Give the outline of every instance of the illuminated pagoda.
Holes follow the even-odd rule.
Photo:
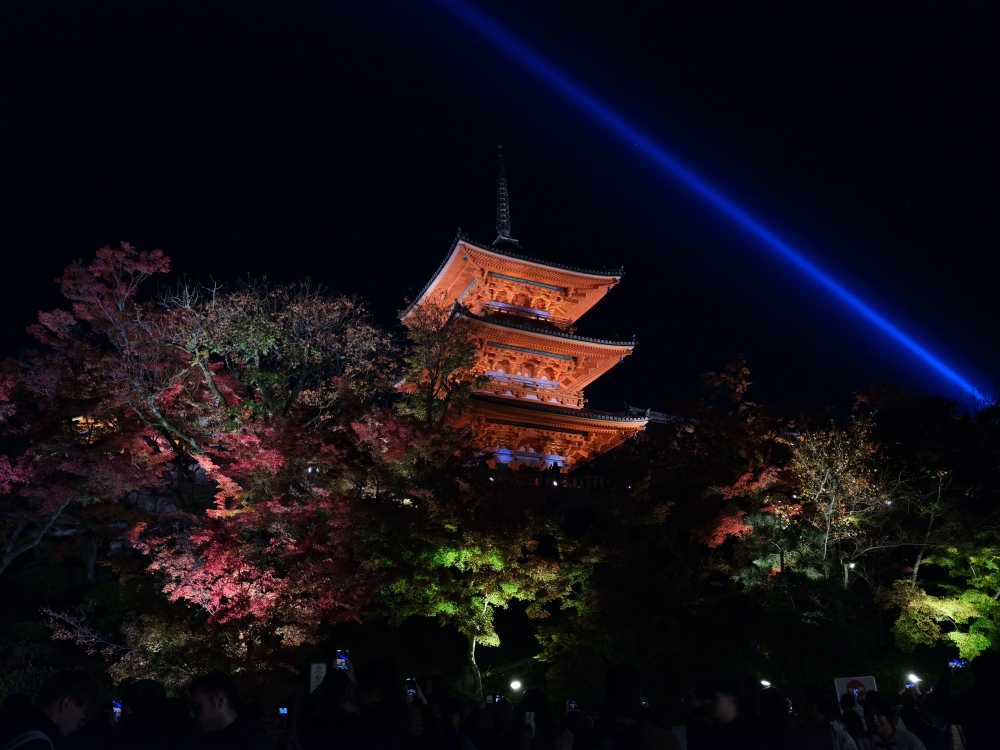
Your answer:
[[[585,408],[584,388],[632,353],[635,342],[589,338],[574,334],[573,324],[621,281],[623,270],[588,270],[558,263],[526,254],[511,236],[508,194],[501,147],[497,164],[498,180],[497,239],[491,244],[476,243],[459,232],[447,256],[420,294],[400,316],[404,323],[417,306],[428,300],[452,306],[452,319],[465,319],[478,346],[477,371],[489,379],[457,418],[456,428],[470,428],[475,446],[509,466],[558,467],[563,473],[607,451],[645,428],[651,414],[634,409],[614,414]]]

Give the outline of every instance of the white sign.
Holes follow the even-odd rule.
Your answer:
[[[313,692],[322,682],[326,675],[327,671],[327,663],[322,662],[311,663],[310,674],[310,684],[309,693]]]
[[[853,693],[857,691],[856,695],[858,699],[862,699],[868,691],[877,691],[875,679],[873,676],[839,678],[835,679],[835,686],[838,700],[844,693]]]

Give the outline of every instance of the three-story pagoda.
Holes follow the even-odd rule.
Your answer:
[[[527,255],[510,235],[509,203],[501,149],[498,160],[498,238],[491,244],[477,243],[459,233],[440,267],[411,305],[400,316],[404,324],[418,305],[429,300],[453,307],[453,318],[464,319],[477,344],[477,371],[489,379],[457,418],[456,428],[471,427],[474,444],[495,460],[511,466],[558,467],[564,472],[598,456],[646,427],[647,414],[604,412],[585,408],[584,388],[632,353],[635,341],[619,341],[582,337],[573,332],[574,323],[620,282],[624,271],[587,270]]]

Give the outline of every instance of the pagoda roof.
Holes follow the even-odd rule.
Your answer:
[[[560,272],[570,276],[587,277],[591,285],[598,280],[607,280],[616,285],[624,274],[624,268],[594,270],[552,261],[521,252],[515,252],[512,247],[520,248],[512,243],[504,243],[500,246],[470,240],[460,229],[447,253],[437,269],[410,305],[399,314],[400,319],[406,319],[414,308],[423,301],[454,260],[459,245],[463,244],[499,259],[506,259],[531,266],[536,266],[549,272]],[[463,295],[459,294],[454,298],[460,300]]]
[[[470,397],[475,401],[526,412],[545,413],[560,417],[583,421],[596,421],[617,424],[644,426],[650,418],[644,415],[631,414],[627,412],[608,412],[590,409],[578,409],[562,407],[526,400],[480,394],[474,394]]]
[[[602,278],[612,278],[620,279],[624,274],[624,268],[594,270],[551,261],[522,252],[514,252],[511,247],[521,248],[513,243],[504,243],[504,247],[493,244],[484,244],[471,239],[463,233],[459,232],[452,246],[452,252],[459,241],[472,245],[480,249],[515,259],[549,267]]]
[[[555,329],[542,328],[525,323],[506,320],[502,317],[485,316],[477,315],[459,303],[456,303],[454,307],[455,314],[491,325],[507,329],[523,331],[536,335],[568,340],[587,344],[632,349],[636,344],[635,337],[631,340],[612,340],[586,337]]]

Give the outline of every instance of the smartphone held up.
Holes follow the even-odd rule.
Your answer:
[[[348,670],[350,666],[350,650],[345,648],[346,649],[337,649],[334,662],[334,668],[341,670]]]

